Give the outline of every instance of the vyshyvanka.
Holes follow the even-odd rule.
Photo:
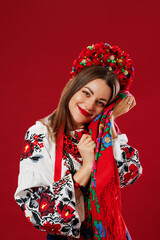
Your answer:
[[[113,104],[108,107],[100,114],[96,117],[87,128],[96,144],[95,158],[90,181],[84,191],[76,202],[75,195],[75,182],[73,178],[74,173],[79,170],[82,165],[82,158],[77,152],[66,150],[76,147],[78,142],[82,135],[87,130],[79,129],[70,132],[70,136],[65,136],[65,131],[61,134],[58,144],[59,148],[57,149],[55,144],[51,139],[49,132],[49,126],[47,127],[49,121],[49,117],[46,118],[45,125],[38,121],[26,131],[20,162],[20,171],[18,179],[18,186],[15,195],[15,199],[29,221],[38,229],[47,232],[47,239],[71,239],[75,238],[80,239],[108,239],[110,240],[131,239],[127,228],[121,213],[121,201],[120,188],[133,184],[142,173],[142,167],[140,163],[138,150],[127,144],[128,140],[126,134],[122,134],[116,125],[118,135],[116,139],[112,139],[111,128],[111,121],[110,117],[115,104],[128,95],[127,91],[121,91]]]

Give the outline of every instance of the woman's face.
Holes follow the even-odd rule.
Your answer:
[[[71,118],[74,128],[75,129],[84,127],[84,124],[88,123],[100,113],[104,108],[109,100],[111,96],[112,91],[110,87],[106,84],[105,80],[101,79],[95,79],[84,86],[77,92],[73,95],[69,102],[69,109],[71,116]]]

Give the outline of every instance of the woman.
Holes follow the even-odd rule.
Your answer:
[[[48,232],[47,239],[69,239],[73,238],[88,239],[131,239],[121,213],[121,205],[120,188],[132,184],[142,173],[142,168],[139,161],[138,155],[138,151],[127,144],[128,140],[125,134],[122,134],[115,123],[115,118],[127,112],[136,105],[134,97],[127,91],[131,84],[134,71],[128,55],[116,47],[112,47],[105,43],[100,43],[86,48],[74,62],[71,74],[71,78],[62,93],[58,108],[49,116],[36,122],[26,133],[21,159],[18,186],[15,195],[16,201],[24,212],[28,220],[38,229]]]

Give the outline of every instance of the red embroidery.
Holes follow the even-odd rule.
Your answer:
[[[47,222],[43,224],[45,225],[42,227],[40,227],[40,228],[45,230],[50,233],[53,233],[61,235],[61,232],[59,230],[61,229],[61,225],[59,224],[54,224],[52,225],[51,223]]]
[[[25,159],[26,158],[32,155],[34,149],[34,145],[32,144],[30,140],[26,140],[25,142],[24,140],[23,150],[22,151],[21,158]]]
[[[54,208],[53,208],[55,204],[55,202],[51,196],[42,192],[41,197],[41,198],[37,200],[37,201],[39,205],[39,211],[41,214],[41,216],[45,216],[49,213],[53,213],[54,212]]]
[[[62,217],[64,222],[70,222],[70,221],[74,215],[75,214],[73,214],[75,210],[68,205],[67,204],[63,204],[63,202],[59,202],[58,206],[57,207],[57,211],[61,216]]]
[[[44,147],[43,142],[42,142],[44,137],[46,136],[43,134],[38,134],[40,135],[34,134],[36,133],[30,135],[30,137],[28,137],[30,132],[29,130],[26,134],[26,140],[24,142],[22,151],[21,156],[21,162],[24,159],[29,157],[32,156],[32,155],[34,151],[38,151],[40,152],[42,147]]]
[[[137,167],[133,164],[131,164],[129,168],[129,172],[124,175],[124,182],[129,182],[130,180],[135,178],[138,174],[139,168]]]

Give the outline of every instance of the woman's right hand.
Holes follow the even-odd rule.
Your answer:
[[[83,134],[77,146],[80,154],[83,160],[83,166],[90,166],[92,167],[94,159],[95,142],[93,140],[91,136],[92,135],[87,134]]]
[[[76,172],[74,176],[74,180],[80,184],[81,185],[85,187],[87,184],[90,178],[93,164],[94,158],[94,154],[95,144],[93,140],[92,139],[91,135],[87,134],[83,134],[78,144],[77,145],[78,149],[83,161],[82,167]],[[78,190],[79,193],[76,193],[76,198],[77,200],[80,194],[80,193]]]

